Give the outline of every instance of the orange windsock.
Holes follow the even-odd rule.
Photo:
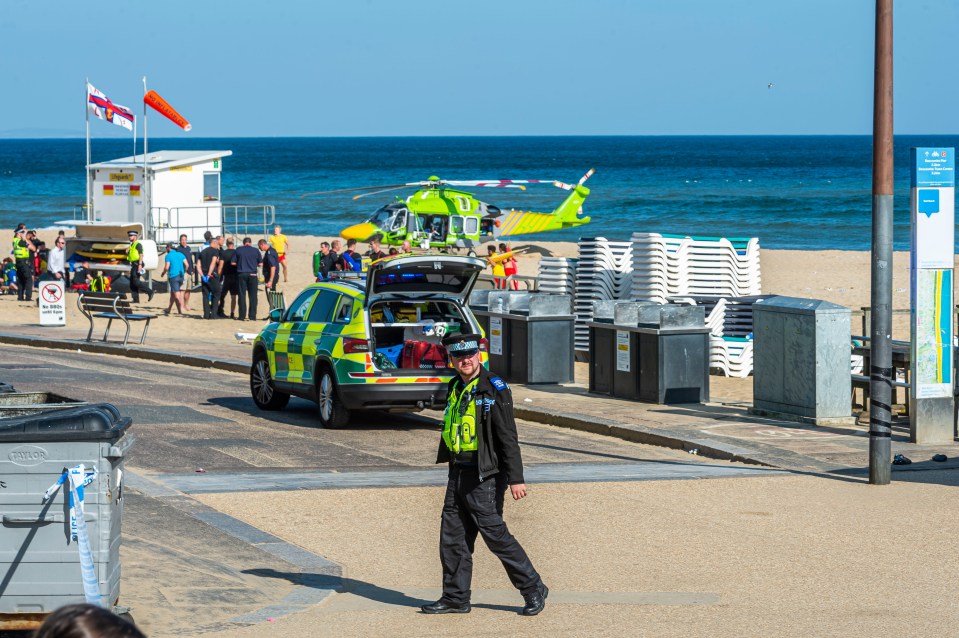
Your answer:
[[[190,131],[192,127],[188,121],[184,118],[160,96],[155,91],[151,90],[144,96],[144,103],[151,107],[169,119],[178,126],[186,131]]]

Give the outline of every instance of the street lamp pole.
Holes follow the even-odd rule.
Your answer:
[[[894,374],[892,366],[891,331],[894,184],[893,167],[893,0],[876,0],[874,94],[872,211],[871,295],[870,390],[869,483],[879,485],[889,484],[891,477],[891,405]]]

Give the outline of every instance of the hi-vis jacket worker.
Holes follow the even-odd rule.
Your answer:
[[[127,260],[130,265],[130,274],[129,274],[131,298],[133,303],[140,303],[139,292],[147,292],[149,300],[152,300],[154,293],[152,288],[146,286],[141,283],[141,276],[144,270],[143,253],[143,246],[138,240],[138,232],[130,230],[128,234],[130,245],[127,250]]]
[[[451,380],[437,462],[450,464],[449,478],[441,518],[440,554],[443,576],[443,595],[438,601],[420,607],[426,614],[466,613],[470,612],[472,553],[477,535],[481,534],[489,549],[500,559],[513,585],[520,591],[525,601],[522,613],[531,617],[543,611],[548,590],[521,545],[510,533],[502,517],[505,492],[508,486],[515,501],[524,498],[527,494],[512,405],[512,396],[507,384],[483,368],[479,354],[480,334],[456,334],[445,337],[443,341],[457,375]]]

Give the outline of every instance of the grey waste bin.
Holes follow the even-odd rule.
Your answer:
[[[0,394],[0,419],[17,416],[32,414],[37,414],[51,410],[85,405],[86,402],[77,401],[54,393],[46,392],[39,392],[25,393],[11,392]]]
[[[760,414],[792,415],[816,423],[826,424],[838,419],[842,422],[851,422],[851,371],[850,309],[833,303],[819,300],[778,296],[756,302],[753,306],[754,356],[753,384],[754,412]]]
[[[44,492],[57,481],[63,471],[82,463],[88,469],[97,467],[97,479],[85,489],[84,510],[100,594],[107,603],[116,605],[119,595],[120,571],[119,553],[122,510],[122,463],[134,439],[126,433],[132,419],[121,417],[114,405],[92,404],[0,419],[0,513],[2,517],[0,528],[0,609],[0,618],[12,619],[16,617],[49,612],[65,604],[85,602],[77,544],[71,539],[68,497],[69,485],[63,485],[47,503],[41,503]]]
[[[508,353],[510,358],[506,381],[527,384],[551,384],[572,382],[574,375],[574,327],[575,317],[572,313],[572,300],[570,295],[538,293],[533,293],[513,304],[504,319],[509,337]]]
[[[622,325],[606,322],[588,322],[591,343],[590,378],[590,391],[630,399],[663,404],[707,402],[709,398],[709,330],[703,326],[703,312],[702,307],[643,304],[634,307],[625,306],[616,308],[619,321],[637,320],[637,325]]]

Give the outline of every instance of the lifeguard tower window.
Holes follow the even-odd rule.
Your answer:
[[[203,177],[203,186],[204,190],[203,197],[204,201],[220,201],[220,172],[214,172],[212,173],[205,173]]]

